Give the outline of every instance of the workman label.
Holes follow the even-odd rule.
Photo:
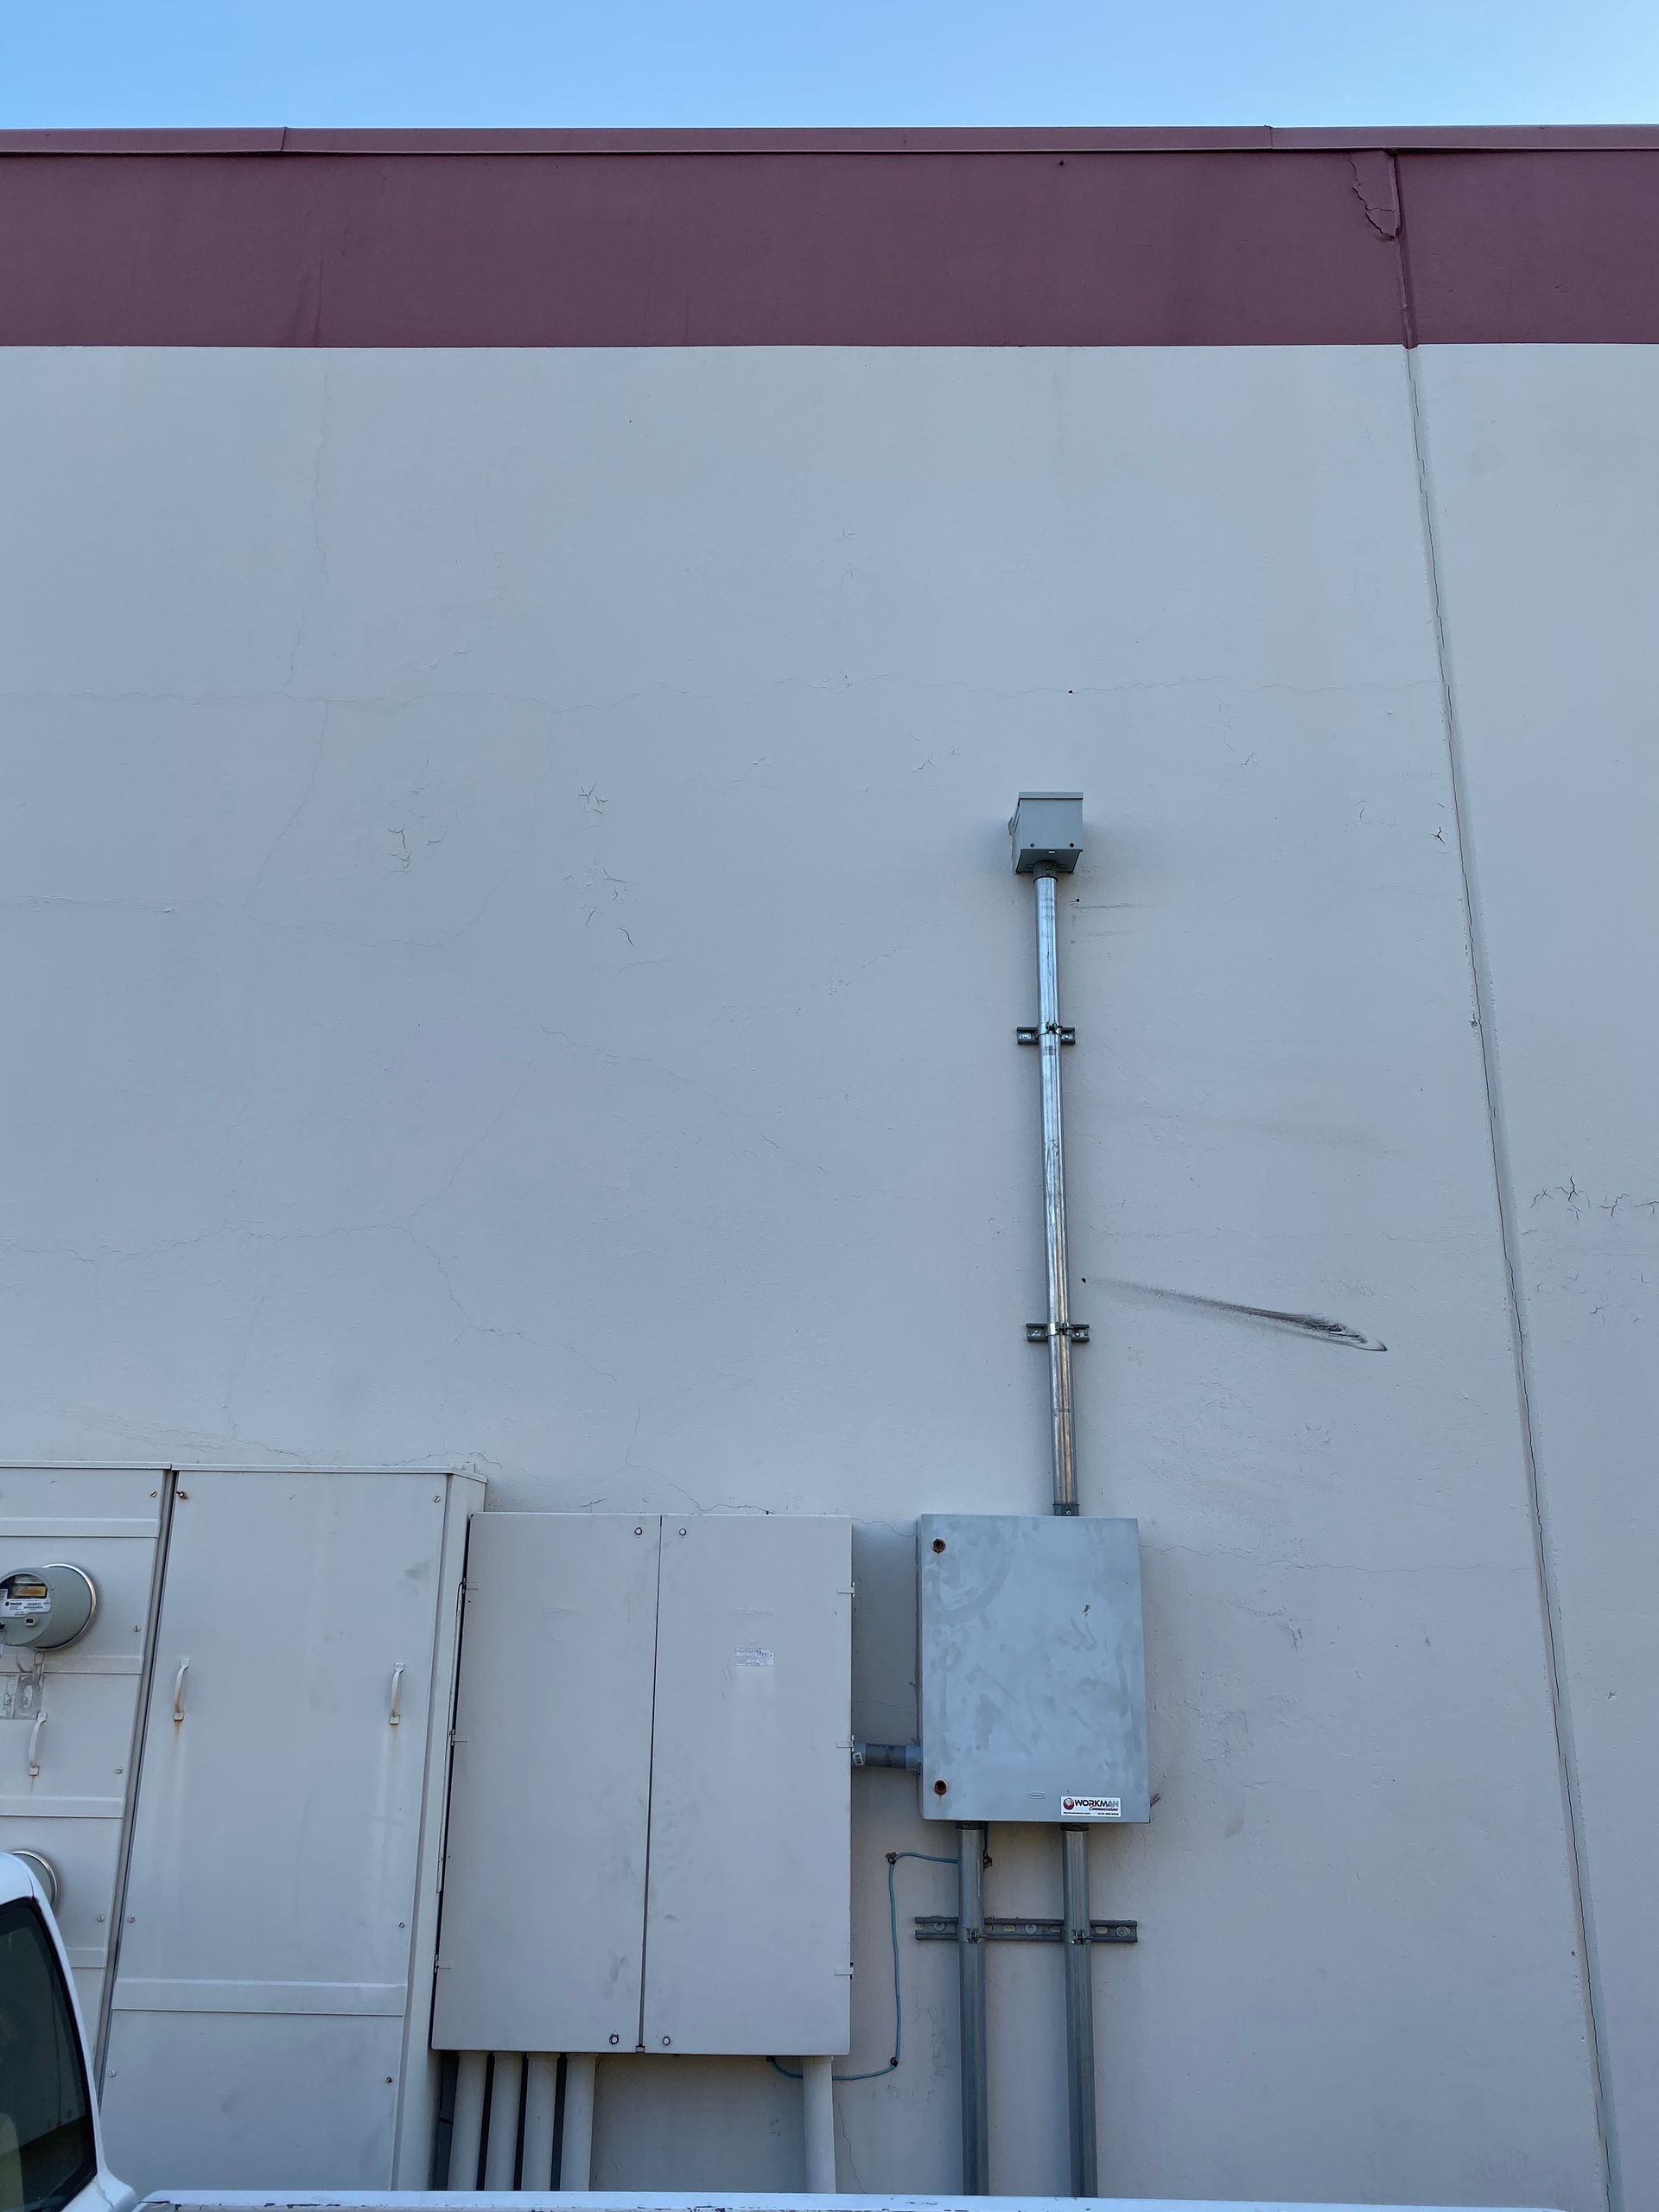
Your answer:
[[[1062,1820],[1071,1821],[1117,1821],[1122,1818],[1122,1801],[1119,1797],[1076,1796],[1067,1795],[1060,1799],[1060,1815]]]

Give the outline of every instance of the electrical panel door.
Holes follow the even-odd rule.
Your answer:
[[[433,2033],[440,2049],[818,2054],[846,2050],[849,2007],[850,1523],[844,1519],[773,1516],[482,1515],[473,1525]]]
[[[458,1692],[433,2041],[436,2049],[594,2051],[634,2049],[639,2040],[660,1535],[658,1516],[501,1513],[475,1518],[468,1547],[463,1664]]]
[[[830,1516],[701,1516],[664,1519],[652,1802],[644,2042],[645,2050],[717,2054],[836,2054],[848,2050],[850,1991],[850,1522]]]
[[[923,1812],[931,1818],[971,1822],[1107,1823],[1147,1821],[1150,1814],[1139,1539],[1135,1520],[1090,1516],[938,1515],[918,1522]]]

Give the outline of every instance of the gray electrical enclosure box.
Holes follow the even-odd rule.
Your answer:
[[[1083,795],[1079,792],[1020,792],[1010,825],[1014,867],[1016,873],[1032,873],[1039,867],[1050,867],[1061,873],[1072,873],[1077,863],[1083,847]]]
[[[925,1516],[918,1522],[923,1812],[931,1818],[974,1822],[1143,1821],[1150,1818],[1138,1523],[1129,1518]]]

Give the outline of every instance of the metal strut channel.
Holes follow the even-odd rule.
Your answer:
[[[1027,1919],[988,1916],[983,1919],[979,1940],[983,1942],[1031,1942],[1058,1944],[1066,1939],[1065,1923],[1062,1920],[1048,1918]],[[919,1915],[914,1916],[914,1940],[957,1942],[959,1931],[958,1917],[950,1915]],[[1138,1922],[1132,1920],[1094,1920],[1090,1923],[1090,1942],[1101,1944],[1133,1944],[1138,1942]]]

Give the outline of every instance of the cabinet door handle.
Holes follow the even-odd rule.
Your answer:
[[[399,1726],[401,1718],[400,1708],[401,1689],[404,1669],[404,1664],[398,1663],[394,1667],[391,1675],[388,1718],[388,1726],[394,1727]]]
[[[41,1771],[38,1755],[40,1738],[48,1717],[42,1710],[35,1719],[29,1733],[27,1754],[29,1777],[31,1781],[38,1777]]]
[[[185,1681],[191,1662],[187,1657],[180,1663],[174,1684],[172,1719],[175,1725],[181,1724],[186,1716],[182,1700]]]

